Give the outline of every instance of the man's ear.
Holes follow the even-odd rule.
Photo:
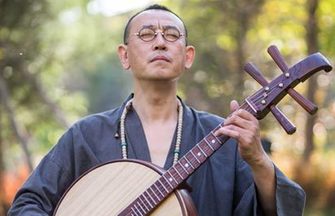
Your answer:
[[[192,46],[187,46],[186,49],[186,56],[185,67],[186,69],[190,69],[193,63],[195,56],[195,48]]]
[[[121,63],[124,69],[126,70],[130,69],[129,59],[128,58],[127,45],[123,44],[120,44],[118,47],[118,55]]]

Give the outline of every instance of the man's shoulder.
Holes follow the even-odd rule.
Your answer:
[[[108,126],[113,126],[117,125],[120,116],[119,111],[120,107],[102,112],[91,114],[84,117],[80,119],[76,122],[73,124],[72,128],[78,128],[78,127],[82,129],[91,128],[98,128]]]

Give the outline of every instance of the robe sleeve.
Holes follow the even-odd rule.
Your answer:
[[[276,192],[275,199],[276,197],[277,216],[299,216],[303,215],[304,208],[305,204],[305,198],[306,196],[304,190],[296,183],[292,181],[288,178],[274,165],[275,170],[276,188]],[[249,174],[245,174],[242,170],[248,169],[246,163],[241,163],[238,169],[239,173],[238,181],[239,189],[236,191],[240,191],[234,195],[238,197],[235,204],[235,208],[233,214],[235,216],[251,215],[260,216],[264,215],[261,205],[257,197],[257,191],[255,183],[248,184],[248,186],[241,182],[246,182]]]
[[[276,182],[276,197],[277,215],[280,216],[299,216],[303,215],[303,212],[305,204],[305,200],[306,196],[304,190],[297,184],[289,179],[275,166]]]
[[[70,173],[70,164],[68,168],[61,164],[59,160],[63,160],[66,164],[66,158],[71,150],[72,142],[72,135],[71,131],[64,134],[57,144],[42,160],[15,196],[13,203],[8,213],[9,216],[13,216],[22,215],[26,216],[33,215],[52,215],[54,209],[66,188],[71,184],[72,180]]]

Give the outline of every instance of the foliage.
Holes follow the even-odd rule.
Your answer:
[[[247,96],[247,92],[239,91],[234,91],[234,86],[238,89],[244,89],[244,82],[245,74],[242,69],[245,61],[247,43],[246,42],[247,34],[264,2],[259,0],[249,1],[239,0],[241,1],[184,1],[177,3],[170,1],[171,6],[176,7],[177,11],[182,14],[185,21],[189,27],[189,38],[190,44],[196,45],[197,51],[197,55],[196,60],[191,72],[185,74],[181,82],[181,88],[184,92],[188,103],[203,110],[207,110],[222,115],[227,115],[229,112],[229,106],[221,106],[233,98],[241,100],[243,96]]]
[[[335,210],[333,205],[334,201],[335,183],[335,170],[334,151],[322,151],[316,150],[312,155],[310,162],[307,164],[300,160],[296,160],[301,156],[296,151],[292,151],[292,147],[291,149],[275,150],[272,155],[272,159],[275,161],[276,165],[294,180],[300,184],[304,189],[307,195],[305,215],[333,215]]]

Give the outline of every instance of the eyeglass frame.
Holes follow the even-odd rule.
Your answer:
[[[183,36],[185,36],[185,34],[179,31],[179,29],[173,26],[167,26],[162,29],[164,30],[158,31],[153,29],[152,26],[144,26],[137,32],[132,34],[138,37],[141,40],[145,42],[150,42],[154,40],[157,36],[159,32],[160,33],[164,39],[166,41],[171,42],[175,42],[181,38]],[[175,40],[171,40],[173,41],[167,39],[164,33],[166,31],[170,29],[174,29],[179,33],[179,37]],[[145,29],[148,29],[153,31],[154,33],[154,35],[152,39],[148,40],[142,40],[144,39],[140,36],[140,32]],[[186,42],[186,39],[185,40]]]

